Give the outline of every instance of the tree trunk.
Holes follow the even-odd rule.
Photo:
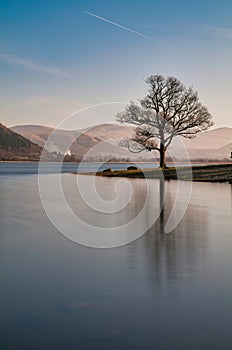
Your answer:
[[[160,151],[159,149],[160,155],[160,168],[162,169],[166,167],[166,148],[161,142],[160,147]]]

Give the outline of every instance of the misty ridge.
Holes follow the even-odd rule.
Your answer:
[[[46,146],[48,152],[66,153],[67,140],[71,143],[70,151],[77,160],[81,159],[90,149],[91,151],[85,159],[90,161],[113,160],[127,160],[148,161],[154,159],[157,152],[143,152],[138,155],[131,154],[128,150],[119,146],[119,140],[126,137],[131,137],[134,131],[133,127],[122,125],[116,123],[114,124],[104,124],[98,125],[86,131],[80,130],[56,130],[55,135],[52,139],[52,143]],[[212,129],[198,134],[192,139],[183,139],[183,142],[187,149],[192,161],[228,161],[230,157],[230,153],[232,148],[232,128],[226,127]],[[54,129],[50,127],[39,125],[16,125],[10,129],[28,139],[35,144],[43,147]],[[174,140],[169,149],[177,147]],[[184,161],[180,151],[180,156],[175,160]]]

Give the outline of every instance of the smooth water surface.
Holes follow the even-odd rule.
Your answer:
[[[68,173],[80,171],[90,172],[94,172],[98,170],[103,170],[108,168],[117,169],[125,169],[131,164],[129,163],[70,163],[68,162],[61,165],[61,169],[62,173]],[[0,175],[11,175],[9,174],[18,175],[28,175],[37,174],[40,162],[0,162]],[[60,163],[52,162],[54,163],[42,162],[41,172],[47,174],[51,174],[59,172]],[[141,163],[140,166],[142,168],[147,168],[158,167],[158,163]]]
[[[62,173],[68,173],[81,171],[90,172],[102,171],[108,168],[115,170],[125,169],[129,166],[135,164],[131,163],[71,163],[67,162],[62,164],[61,169]],[[37,174],[40,162],[0,162],[0,176],[5,175],[28,175]],[[51,174],[59,172],[59,163],[54,162],[52,163],[47,162],[43,162],[41,172],[47,174]],[[159,163],[139,163],[138,167],[143,168],[141,169],[148,168],[157,168]],[[183,165],[190,165],[187,163],[180,163]]]
[[[232,209],[232,187],[228,184],[194,183],[190,204],[184,217],[175,230],[168,234],[162,232],[160,220],[141,238],[125,246],[112,249],[97,249],[85,247],[72,242],[56,231],[46,215],[40,201],[36,171],[36,164],[20,163],[1,163],[0,170],[4,176],[0,176],[0,228],[0,300],[1,306],[0,349],[31,349],[35,350],[84,349],[114,350],[125,349],[205,349],[231,349],[232,343],[231,327],[232,317],[232,237],[231,229]],[[140,207],[140,202],[144,195],[144,179],[128,179],[136,190],[133,199],[133,205],[129,206],[128,217],[136,215]],[[175,199],[176,181],[166,182],[165,216],[169,213]],[[79,200],[73,190],[76,180],[75,175],[62,174],[67,194],[73,204]],[[100,193],[107,196],[114,188],[117,179],[102,178],[97,180],[97,186]],[[89,217],[85,208],[79,208],[83,219],[101,226],[111,225],[110,217],[101,221],[93,211]],[[154,182],[154,209],[158,200],[158,188],[156,180],[149,180]],[[43,176],[59,176],[52,173],[52,165],[48,174]],[[126,220],[122,215],[118,220]]]

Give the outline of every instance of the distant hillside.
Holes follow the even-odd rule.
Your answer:
[[[33,142],[40,145],[40,146],[44,146],[49,136],[50,136],[54,129],[50,127],[43,126],[37,125],[20,125],[18,126],[12,127],[11,130],[18,133],[27,138]],[[65,144],[67,139],[71,142],[74,142],[78,134],[74,131],[64,130],[57,130],[56,133],[57,141],[58,145],[54,144],[54,148],[52,148],[52,144],[50,151],[63,151],[63,149],[62,145]]]
[[[56,130],[51,142],[45,146],[49,152],[60,152],[62,153],[67,152],[66,145],[70,142],[70,151],[78,160],[82,157],[90,150],[92,150],[88,156],[90,159],[100,159],[108,155],[111,156],[128,157],[132,155],[129,151],[118,146],[117,138],[125,137],[132,134],[132,129],[118,124],[102,124],[104,125],[99,125],[90,129],[80,130]],[[14,131],[19,133],[25,137],[38,144],[44,146],[54,129],[48,127],[36,125],[20,125],[10,128]],[[115,140],[112,143],[107,141],[111,139]]]
[[[197,134],[196,138],[190,139],[185,139],[185,143],[188,148],[191,149],[218,149],[223,147],[227,145],[232,142],[232,128],[224,127],[222,128],[210,129],[210,130]]]
[[[125,125],[122,125],[117,123],[111,124],[104,124],[98,125],[94,127],[87,131],[87,133],[93,136],[105,141],[111,139],[116,140],[114,139],[129,137],[133,134],[134,130],[134,127],[130,127]]]
[[[0,160],[28,160],[35,161],[39,160],[42,150],[42,148],[36,144],[32,143],[31,141],[24,137],[14,132],[0,123]]]
[[[137,156],[131,153],[126,149],[118,146],[118,142],[119,138],[130,137],[133,133],[134,128],[114,123],[116,124],[104,124],[95,126],[90,129],[82,130],[57,130],[53,141],[48,145],[47,150],[50,152],[61,152],[68,151],[64,148],[68,141],[72,145],[70,149],[77,159],[81,158],[87,152],[91,149],[91,159],[99,159],[107,156],[108,155],[113,157],[138,159],[142,157],[145,161],[151,159],[150,151],[141,153]],[[225,160],[229,159],[231,149],[232,137],[232,128],[228,128],[223,128],[213,129],[198,134],[194,139],[183,139],[192,160]],[[54,129],[52,128],[36,125],[22,125],[13,127],[12,130],[20,134],[29,139],[33,142],[43,146]],[[76,141],[76,139],[81,132],[82,134]],[[172,147],[175,147],[175,142],[173,142]],[[180,159],[182,159],[180,153]]]

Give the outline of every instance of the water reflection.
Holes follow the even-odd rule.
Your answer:
[[[149,198],[149,208],[144,215],[144,221],[149,221],[159,210],[164,197],[164,205],[162,214],[148,232],[137,240],[120,248],[102,250],[89,248],[75,244],[58,233],[49,221],[40,203],[36,176],[9,178],[0,179],[1,202],[0,221],[1,225],[0,264],[0,285],[2,322],[0,330],[0,348],[5,349],[77,349],[136,349],[208,349],[231,349],[231,326],[232,264],[231,207],[232,199],[231,184],[216,184],[194,183],[191,201],[186,213],[179,225],[171,233],[165,233],[164,227],[175,200],[177,185],[174,181],[162,183],[151,180],[152,188]],[[145,196],[144,179],[130,179],[134,191],[131,204],[127,206],[127,214],[122,212],[111,220],[108,215],[88,217],[88,208],[83,206],[73,185],[76,178],[64,174],[65,193],[73,210],[79,210],[83,218],[104,227],[117,223],[124,223],[127,217],[132,218],[140,209]],[[99,191],[104,198],[112,199],[115,195],[113,179],[98,180]]]
[[[160,180],[159,178],[159,196],[160,204],[159,202],[160,208],[160,215],[158,221],[159,219],[159,224],[160,234],[162,234],[164,233],[165,217],[165,208],[164,204],[165,196],[165,181],[162,177]]]
[[[207,247],[207,236],[201,236],[199,240],[197,236],[199,227],[197,222],[191,220],[191,224],[181,223],[175,230],[168,234],[166,234],[159,230],[156,224],[152,227],[144,238],[145,247],[144,248],[148,257],[147,262],[148,269],[156,279],[160,280],[163,279],[170,282],[174,279],[181,278],[186,278],[193,277],[192,274],[197,274],[199,270],[204,271],[207,251],[204,248],[204,254],[202,254],[202,247]],[[207,228],[207,216],[202,215],[199,219],[204,227]],[[187,213],[185,217],[185,220],[191,219],[191,214]]]
[[[232,206],[232,182],[231,180],[230,186],[231,192],[230,190],[231,196],[231,208]]]

